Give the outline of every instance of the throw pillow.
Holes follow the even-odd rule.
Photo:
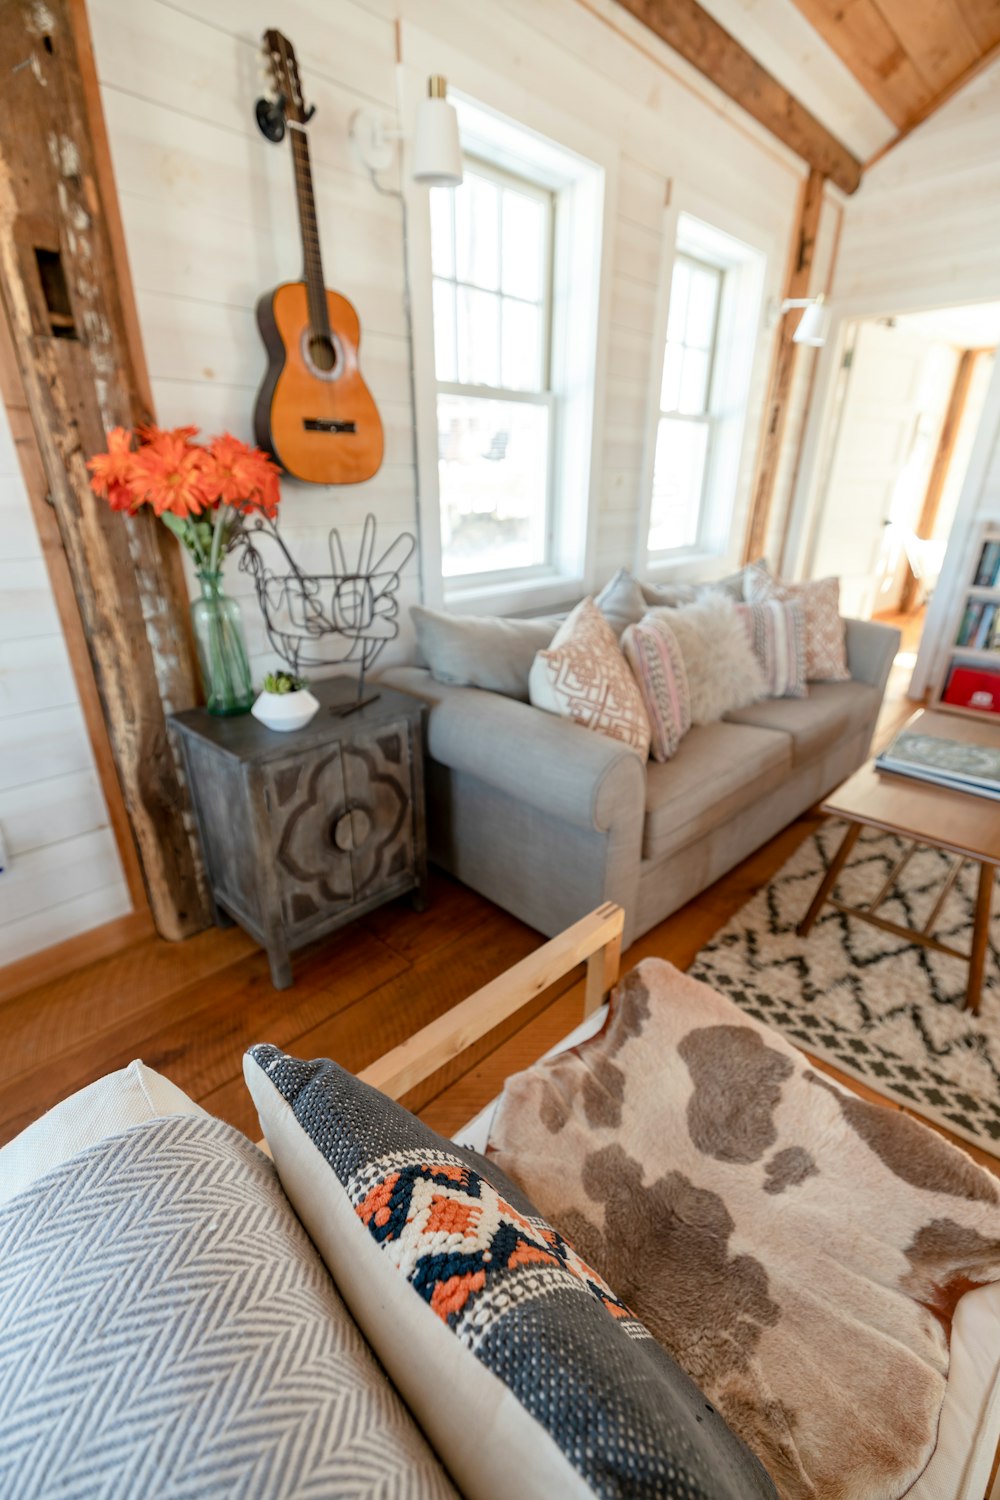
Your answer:
[[[664,612],[663,617],[676,637],[683,659],[689,685],[691,721],[694,726],[717,722],[728,712],[746,706],[766,696],[766,683],[732,599],[723,594],[708,594],[694,603]],[[659,617],[659,611],[653,610],[653,618]]]
[[[646,960],[624,978],[613,996],[608,1021],[599,1035],[508,1080],[490,1132],[490,1152],[638,1314],[759,1456],[785,1497],[882,1497],[907,1495],[935,1447],[949,1365],[949,1331],[955,1304],[972,1285],[1000,1281],[1000,1182],[918,1121],[841,1089],[779,1035],[725,997],[659,959]],[[955,1497],[956,1473],[945,1491]]]
[[[671,758],[691,724],[690,696],[686,671],[677,638],[664,617],[647,616],[641,623],[627,627],[622,637],[621,648],[641,693],[651,730],[650,752],[656,761],[664,762]]]
[[[774,698],[786,697],[799,698],[807,696],[804,612],[800,603],[770,600],[761,604],[735,604],[736,612],[745,625],[752,648],[764,674],[768,696]]]
[[[613,576],[596,597],[594,601],[612,628],[616,637],[620,637],[627,626],[638,622],[646,612],[646,603],[641,586],[627,569],[621,567]]]
[[[484,1159],[441,1138],[400,1107],[328,1061],[299,1061],[270,1046],[257,1046],[244,1059],[245,1075],[286,1192],[372,1346],[464,1494],[474,1500],[654,1497],[732,1500],[774,1494],[767,1478],[696,1390],[608,1287],[536,1213],[530,1202]]]
[[[530,702],[535,706],[627,744],[645,758],[649,752],[650,728],[643,702],[611,627],[591,598],[582,601],[558,630],[549,648],[537,653],[529,677]]]
[[[551,642],[557,628],[557,620],[544,618],[519,620],[498,617],[455,615],[414,606],[411,611],[420,653],[436,680],[460,686],[473,686],[526,702],[529,698],[529,675],[535,654]]]
[[[142,1124],[101,1141],[37,1180],[0,1209],[0,1467],[4,1495],[44,1500],[73,1496],[178,1497],[218,1500],[266,1495],[274,1500],[384,1500],[388,1495],[455,1500],[455,1489],[335,1291],[327,1269],[284,1195],[273,1164],[232,1127],[205,1116],[179,1115]]]
[[[788,583],[774,578],[760,567],[748,569],[746,599],[750,602],[760,602],[772,599],[801,602],[805,623],[806,673],[808,681],[824,680],[845,681],[851,679],[846,654],[846,634],[844,621],[839,612],[839,579],[832,577],[795,583]]]

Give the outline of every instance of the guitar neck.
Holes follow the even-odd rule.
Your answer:
[[[289,132],[291,138],[301,236],[303,249],[303,280],[306,286],[311,328],[314,334],[329,338],[330,330],[308,144],[304,128],[293,125]]]

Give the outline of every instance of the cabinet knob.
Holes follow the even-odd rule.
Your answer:
[[[356,807],[346,811],[336,823],[333,830],[333,837],[336,847],[344,852],[349,852],[358,848],[366,842],[372,830],[372,819],[365,809]]]

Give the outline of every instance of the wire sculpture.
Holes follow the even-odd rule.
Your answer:
[[[358,663],[358,697],[347,711],[361,706],[367,674],[385,646],[399,635],[399,575],[415,551],[415,536],[402,532],[379,557],[375,556],[376,520],[370,512],[365,519],[356,567],[349,568],[339,530],[332,527],[328,541],[332,572],[318,574],[306,573],[295,560],[273,522],[259,516],[243,533],[240,570],[251,575],[271,646],[296,675],[309,668]],[[276,568],[269,566],[261,544],[267,540],[267,550],[275,549]]]

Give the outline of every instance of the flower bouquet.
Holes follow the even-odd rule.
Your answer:
[[[226,433],[202,443],[195,441],[199,429],[187,426],[171,430],[148,426],[132,432],[119,427],[108,432],[108,451],[90,458],[91,488],[115,510],[131,514],[148,504],[191,554],[202,593],[190,608],[208,710],[221,716],[248,712],[254,698],[238,602],[222,593],[222,564],[240,540],[247,516],[258,512],[273,521],[280,501],[279,469],[267,455]]]

